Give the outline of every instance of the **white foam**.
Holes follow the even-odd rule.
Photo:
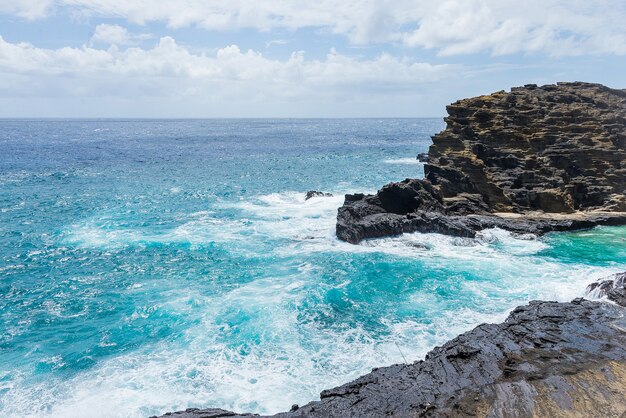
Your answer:
[[[433,313],[430,324],[411,320],[387,323],[390,333],[388,337],[375,337],[359,327],[347,329],[317,327],[313,321],[302,323],[293,307],[301,303],[311,286],[320,286],[310,279],[305,268],[299,275],[285,278],[267,278],[248,283],[219,298],[207,300],[189,290],[173,307],[185,305],[184,300],[198,299],[201,305],[199,326],[187,330],[183,343],[163,341],[134,352],[112,358],[66,381],[54,380],[33,385],[17,380],[5,395],[3,416],[12,417],[60,416],[65,417],[143,417],[189,407],[219,407],[232,410],[271,413],[287,410],[292,403],[303,404],[318,397],[320,390],[349,381],[375,367],[422,358],[429,349],[483,322],[498,322],[504,319],[508,310],[504,308],[488,315],[469,308],[440,310],[431,294],[416,294],[413,303],[432,305]],[[242,346],[237,341],[225,342],[224,333],[247,332],[247,327],[256,326],[261,343],[248,342],[247,355],[241,353]],[[245,312],[250,319],[240,323],[236,320],[229,324],[224,319],[233,309]],[[589,270],[580,269],[571,279],[575,282],[588,281]],[[511,280],[504,285],[536,286],[537,282],[530,283]],[[563,281],[554,287],[560,298],[571,297],[559,293],[567,283]],[[51,358],[51,365],[56,368],[63,360]],[[502,302],[493,296],[489,299],[494,303]]]
[[[359,245],[354,245],[338,240],[335,235],[336,210],[343,202],[343,193],[335,193],[334,197],[316,197],[306,201],[304,192],[285,192],[259,196],[238,202],[222,202],[212,211],[199,211],[182,218],[183,223],[179,226],[159,234],[145,234],[140,231],[127,229],[111,230],[88,223],[74,227],[66,237],[68,242],[88,246],[102,246],[111,248],[152,243],[188,243],[200,245],[211,242],[237,243],[228,247],[229,251],[258,256],[267,256],[268,247],[257,244],[271,242],[270,253],[285,257],[327,252],[379,253],[423,263],[424,268],[441,268],[445,266],[477,275],[511,277],[530,277],[519,282],[529,281],[538,290],[545,282],[550,290],[550,284],[562,280],[566,272],[580,278],[580,282],[567,278],[563,288],[542,295],[549,296],[560,292],[568,297],[581,296],[589,279],[588,274],[599,276],[615,271],[607,268],[590,268],[579,265],[565,265],[536,256],[548,247],[544,240],[530,235],[518,236],[499,229],[484,230],[475,239],[451,237],[438,234],[427,234],[415,233],[392,237],[364,241]],[[239,219],[226,219],[218,218],[220,210],[235,209],[242,211]],[[514,292],[524,291],[520,286],[513,286]]]
[[[85,246],[99,246],[111,248],[154,243],[188,243],[198,245],[214,242],[230,243],[229,251],[258,256],[276,255],[285,257],[327,252],[380,253],[399,258],[416,260],[428,268],[451,267],[478,275],[493,276],[497,274],[539,277],[546,273],[544,282],[561,279],[566,271],[573,272],[586,266],[560,264],[535,256],[548,247],[544,240],[530,235],[518,236],[499,229],[483,230],[475,239],[451,237],[438,234],[415,233],[392,237],[364,241],[359,245],[354,245],[338,240],[335,235],[336,210],[343,202],[343,193],[335,193],[334,197],[316,197],[305,201],[305,193],[291,191],[258,196],[237,202],[221,202],[211,211],[196,212],[181,218],[181,225],[158,234],[147,234],[139,230],[110,228],[106,223],[101,226],[92,221],[71,227],[65,238],[67,242]],[[236,219],[219,218],[220,211],[234,209],[242,212]],[[565,292],[569,295],[582,295],[578,282],[575,292]],[[611,269],[596,269],[600,276]],[[272,242],[269,254],[267,245],[260,244]]]
[[[389,159],[382,161],[387,164],[410,165],[423,165],[424,163],[420,161],[415,158],[400,158],[396,159]]]
[[[563,263],[540,256],[548,246],[544,239],[531,236],[516,236],[500,229],[484,230],[475,240],[432,234],[405,234],[401,236],[364,241],[361,245],[346,244],[335,237],[336,210],[343,203],[343,193],[305,200],[303,192],[285,192],[258,196],[237,202],[221,202],[210,210],[180,216],[179,225],[163,232],[148,234],[139,229],[117,228],[96,219],[70,227],[64,239],[75,245],[117,247],[150,243],[228,243],[229,251],[247,251],[258,257],[292,257],[296,261],[218,296],[206,296],[191,288],[177,288],[164,303],[164,309],[192,316],[196,325],[186,330],[182,340],[156,342],[139,350],[110,358],[66,381],[41,382],[36,386],[15,381],[3,400],[13,410],[1,409],[6,416],[121,417],[142,417],[190,407],[219,407],[231,410],[270,413],[286,410],[294,403],[302,404],[318,398],[320,390],[351,380],[375,367],[422,358],[429,349],[483,322],[501,322],[512,308],[531,299],[567,301],[582,295],[589,282],[620,270],[620,266],[600,267]],[[297,308],[315,300],[317,312],[333,314],[331,307],[325,305],[324,295],[331,291],[345,292],[361,278],[351,277],[331,283],[320,281],[312,254],[333,253],[381,254],[387,260],[414,265],[415,279],[424,281],[419,290],[407,290],[405,303],[408,309],[420,308],[429,321],[382,319],[388,334],[376,335],[357,324],[343,327],[341,323],[324,326],[318,319],[304,317],[310,310]],[[450,289],[467,304],[457,306],[437,293],[438,288]],[[224,210],[240,211],[236,219],[219,218]],[[410,280],[390,273],[384,280]],[[137,311],[126,318],[133,322],[143,313]]]
[[[272,238],[281,238],[295,240],[310,240],[328,236],[328,231],[334,227],[338,208],[343,203],[344,195],[340,194],[333,196],[319,196],[306,200],[303,192],[287,192],[267,195],[234,204],[224,204],[227,206],[239,209],[251,216],[251,225],[257,233]]]
[[[230,202],[223,202],[217,207],[223,209],[239,209],[244,215],[235,219],[219,217],[220,213],[213,211],[202,211],[189,214],[181,219],[181,225],[160,233],[148,232],[141,230],[121,227],[117,228],[110,220],[94,218],[79,224],[70,225],[63,236],[66,243],[87,247],[119,248],[136,245],[183,243],[200,244],[215,242],[247,241],[252,237],[275,239],[308,240],[323,237],[327,238],[334,225],[337,209],[343,203],[343,195],[316,197],[305,200],[305,194],[300,192],[286,192],[259,196],[248,200],[234,203]]]
[[[71,225],[64,233],[62,240],[66,243],[88,248],[100,248],[117,249],[132,246],[143,246],[155,244],[174,244],[179,243],[198,244],[240,240],[245,238],[238,233],[244,228],[246,220],[242,219],[230,221],[213,217],[208,212],[191,214],[188,221],[174,228],[158,233],[149,233],[142,229],[120,228],[111,227],[107,225],[101,225],[98,220],[90,220],[82,224]]]
[[[304,272],[288,278],[267,278],[252,282],[238,288],[218,299],[207,301],[202,305],[201,324],[187,331],[186,341],[181,344],[162,342],[139,351],[106,360],[94,369],[86,371],[67,381],[49,381],[35,386],[18,384],[3,399],[12,408],[5,416],[35,417],[45,415],[69,417],[140,417],[193,406],[217,406],[233,410],[271,413],[287,409],[293,403],[304,403],[316,398],[320,390],[350,380],[373,367],[402,361],[395,343],[399,342],[404,354],[411,359],[421,357],[433,342],[440,343],[449,336],[444,333],[433,337],[432,330],[419,323],[393,324],[395,331],[389,338],[378,341],[360,327],[348,329],[321,329],[312,321],[300,322],[293,306],[299,304],[310,290],[304,287],[318,286]],[[247,332],[247,327],[254,326],[263,333],[258,336],[263,344],[250,342],[247,355],[242,355],[238,342],[225,343],[223,333]],[[249,320],[240,324],[236,319],[229,326],[224,320],[232,310],[245,312]],[[192,291],[185,298],[198,298]]]
[[[234,290],[221,298],[205,301],[202,306],[201,324],[187,331],[184,343],[161,342],[139,351],[115,357],[67,381],[53,381],[27,386],[16,382],[3,401],[12,407],[5,416],[23,417],[48,416],[79,417],[142,417],[190,407],[219,407],[232,410],[272,413],[288,409],[292,403],[302,404],[317,398],[320,390],[349,381],[374,367],[419,359],[431,348],[482,322],[501,322],[507,314],[506,308],[489,315],[467,308],[438,312],[429,324],[411,321],[388,323],[390,334],[385,338],[375,338],[361,328],[333,329],[318,328],[313,321],[298,325],[297,311],[292,308],[302,301],[308,286],[315,285],[304,274],[284,280],[273,278],[261,279]],[[240,346],[235,342],[227,345],[220,336],[229,332],[236,334],[239,326],[248,327],[249,323],[226,324],[222,318],[232,309],[241,309],[262,325],[261,344],[250,343],[247,355],[242,355]],[[586,282],[588,272],[579,271]],[[188,294],[186,298],[196,298],[200,295]],[[56,365],[61,359],[50,359]]]
[[[130,243],[149,242],[149,237],[136,230],[128,229],[107,229],[88,223],[84,225],[73,225],[70,230],[66,232],[66,236],[65,241],[71,244],[80,245],[86,247],[120,247]]]

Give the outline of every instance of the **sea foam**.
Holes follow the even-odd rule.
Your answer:
[[[365,241],[358,246],[339,241],[334,234],[336,212],[343,200],[343,193],[305,200],[303,191],[259,195],[239,202],[221,201],[210,210],[179,216],[180,224],[157,234],[90,221],[71,227],[64,239],[67,244],[88,247],[115,249],[152,244],[203,243],[218,242],[226,245],[229,251],[262,260],[276,260],[262,275],[215,295],[202,294],[197,288],[179,288],[174,298],[165,302],[164,309],[191,316],[193,323],[179,339],[160,341],[109,359],[66,380],[53,380],[36,384],[14,381],[4,400],[13,416],[138,417],[191,407],[214,407],[271,414],[316,398],[321,390],[345,382],[379,366],[422,358],[429,349],[480,323],[502,321],[513,307],[530,299],[568,300],[583,294],[585,286],[591,281],[617,269],[564,263],[540,256],[550,246],[542,237],[518,237],[498,229],[483,231],[475,240],[432,234],[411,234]],[[379,295],[369,293],[372,283],[383,292],[393,291],[388,285],[406,288],[391,306]],[[369,276],[368,265],[387,271],[383,277]],[[237,211],[236,221],[219,217],[222,210]],[[347,257],[354,257],[365,266],[354,265]],[[367,320],[360,319],[362,309],[369,311]],[[420,311],[418,316],[402,312]],[[130,315],[130,322],[142,318]]]
[[[424,163],[414,158],[409,157],[407,158],[387,159],[383,161],[384,163],[389,164],[410,165],[423,165]]]
[[[600,228],[575,234],[519,237],[500,230],[483,231],[475,240],[431,234],[410,234],[349,244],[335,238],[336,213],[348,192],[371,192],[392,180],[420,177],[424,167],[411,155],[430,146],[430,137],[446,125],[442,120],[357,120],[63,121],[3,122],[0,185],[0,314],[6,326],[0,337],[0,417],[143,417],[191,407],[217,407],[244,412],[273,413],[317,399],[321,390],[342,384],[379,366],[420,359],[432,348],[481,323],[502,321],[511,309],[532,299],[568,300],[583,295],[588,281],[625,269],[624,228]],[[308,189],[334,193],[305,200]]]

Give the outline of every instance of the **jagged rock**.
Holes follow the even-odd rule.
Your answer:
[[[428,163],[429,161],[428,153],[420,153],[418,154],[417,154],[416,158],[419,162]]]
[[[189,408],[184,411],[172,412],[167,413],[161,416],[163,418],[169,417],[174,418],[215,418],[238,417],[242,418],[245,417],[256,417],[259,415],[253,414],[239,414],[229,411],[221,409],[215,408],[205,409],[193,408]],[[159,417],[153,416],[152,418],[157,418]]]
[[[330,193],[326,193],[317,191],[308,191],[305,196],[305,200],[308,200],[314,197],[330,197],[334,196]]]
[[[349,383],[322,392],[319,400],[273,417],[279,418],[314,417],[379,417],[383,416],[406,417],[463,417],[486,416],[490,417],[579,416],[623,417],[626,411],[626,325],[624,299],[613,305],[581,299],[576,299],[569,303],[535,301],[514,310],[502,324],[483,324],[428,353],[423,361],[380,368]],[[611,289],[626,292],[624,274],[611,278]],[[203,415],[203,410],[173,414],[177,418],[215,417],[220,415]]]
[[[446,129],[433,137],[425,170],[425,179],[388,184],[375,195],[348,195],[338,213],[337,236],[345,241],[356,243],[363,239],[409,232],[436,232],[469,237],[490,223],[514,231],[528,225],[528,232],[544,232],[588,227],[600,224],[626,224],[626,92],[588,83],[560,83],[541,87],[531,85],[455,102],[447,107]],[[515,219],[502,213],[523,215],[523,219]]]
[[[426,178],[437,187],[443,197],[455,196],[463,192],[481,194],[489,206],[498,211],[542,210],[546,212],[567,212],[602,207],[612,203],[618,210],[626,210],[626,91],[610,89],[597,84],[577,83],[561,83],[542,87],[528,86],[512,89],[510,93],[500,92],[491,95],[461,100],[447,107],[446,129],[434,137],[429,153],[431,164],[425,168]]]

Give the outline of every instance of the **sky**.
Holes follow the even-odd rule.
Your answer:
[[[561,81],[588,81],[626,89],[626,0],[163,0],[0,0],[0,117],[119,117],[138,118],[301,117],[441,117],[446,105],[458,99],[489,93],[528,83],[545,84]]]

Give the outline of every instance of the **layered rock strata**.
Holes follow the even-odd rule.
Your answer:
[[[354,244],[363,239],[411,232],[432,232],[471,237],[480,229],[498,227],[518,232],[541,233],[552,231],[586,228],[600,224],[626,224],[626,92],[588,83],[561,83],[539,87],[531,85],[455,102],[447,107],[446,129],[433,137],[433,143],[429,149],[424,179],[410,179],[385,186],[375,195],[347,195],[343,206],[339,209],[336,229],[338,238]]]
[[[534,417],[538,416],[565,417],[624,417],[626,413],[626,326],[624,300],[615,297],[616,304],[579,299],[566,303],[536,301],[518,308],[501,324],[484,324],[432,350],[423,361],[380,368],[349,383],[321,393],[320,400],[273,416],[278,418],[313,417],[476,417]],[[181,418],[251,417],[219,409],[191,409],[164,416]],[[595,289],[598,285],[609,295],[625,295],[624,274],[590,286]]]

